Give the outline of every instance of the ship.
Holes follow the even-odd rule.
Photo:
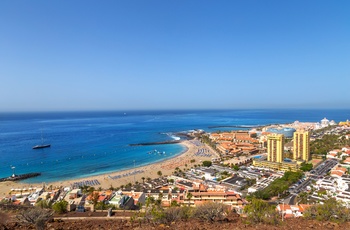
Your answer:
[[[41,131],[41,140],[42,144],[41,145],[37,145],[31,148],[34,149],[38,149],[47,148],[51,146],[51,144],[44,144],[42,133]]]

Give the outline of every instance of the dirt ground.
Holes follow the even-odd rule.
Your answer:
[[[189,221],[182,221],[174,222],[168,225],[161,224],[155,225],[141,221],[133,221],[122,219],[118,219],[118,217],[113,217],[109,218],[99,217],[97,215],[93,217],[76,217],[76,219],[66,220],[67,217],[63,217],[47,224],[45,229],[52,230],[62,230],[66,229],[75,230],[85,230],[89,229],[106,230],[118,229],[125,230],[156,230],[160,229],[189,230],[214,230],[218,229],[223,230],[229,229],[246,230],[254,229],[265,230],[277,229],[290,230],[318,229],[316,230],[331,229],[350,229],[350,223],[339,224],[327,222],[322,222],[306,220],[301,218],[285,220],[282,224],[275,226],[260,224],[254,225],[246,224],[244,219],[237,216],[233,216],[223,221],[212,222],[214,223],[192,219]],[[34,226],[26,226],[16,222],[12,222],[7,224],[6,228],[0,228],[0,229],[19,230],[35,229]]]

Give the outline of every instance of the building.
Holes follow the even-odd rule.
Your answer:
[[[278,134],[281,134],[288,138],[294,137],[293,136],[293,134],[296,130],[294,128],[288,127],[271,127],[266,129],[266,132]]]
[[[257,159],[255,160],[253,160],[253,166],[257,167],[258,168],[266,168],[275,170],[280,171],[291,171],[295,172],[299,170],[299,165],[295,162],[276,162],[263,160]]]
[[[329,126],[330,124],[329,120],[326,118],[325,118],[321,120],[321,127],[324,128]]]
[[[298,160],[309,161],[310,159],[310,133],[307,131],[301,130],[297,130],[299,131],[294,132],[293,137],[293,158],[294,160]]]
[[[350,122],[348,119],[347,121],[339,122],[339,126],[345,126],[350,127]]]
[[[268,137],[267,142],[267,149],[268,155],[267,153],[268,158],[267,160],[272,162],[276,162],[280,163],[283,161],[284,143],[284,136],[281,134],[271,134],[266,137]]]
[[[269,134],[267,137],[267,161],[265,160],[257,159],[253,159],[253,166],[260,168],[267,168],[282,171],[296,171],[299,169],[299,165],[295,162],[287,162],[283,161],[284,145],[284,135],[282,134]]]
[[[228,205],[232,208],[236,208],[241,207],[244,205],[244,201],[238,193],[220,190],[206,190],[208,191],[196,192],[191,192],[191,198],[189,199],[186,193],[186,199],[181,202],[185,205],[190,205],[195,206],[200,205],[206,202],[213,202],[222,203]]]

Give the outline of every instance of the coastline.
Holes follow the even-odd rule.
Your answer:
[[[146,178],[155,178],[159,177],[157,172],[161,171],[163,176],[170,176],[177,166],[182,169],[186,168],[190,168],[195,165],[200,163],[205,160],[210,160],[218,155],[211,148],[206,145],[201,143],[197,140],[186,140],[178,144],[183,145],[186,149],[181,153],[171,158],[135,168],[120,171],[116,171],[109,173],[105,173],[100,175],[83,177],[71,180],[58,181],[45,184],[47,186],[51,186],[54,188],[61,187],[68,187],[75,183],[79,183],[85,181],[97,181],[100,183],[92,186],[96,188],[96,189],[100,187],[107,189],[112,186],[116,188],[129,183],[137,182],[142,183],[142,177]],[[11,189],[23,189],[31,187],[41,187],[43,184],[39,183],[11,182],[0,182],[0,196],[8,195]],[[206,149],[210,152],[205,156],[197,154],[200,149]],[[194,158],[195,162],[191,163],[191,162]]]

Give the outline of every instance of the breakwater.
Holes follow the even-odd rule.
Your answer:
[[[170,141],[154,142],[137,143],[135,144],[129,144],[129,146],[140,146],[155,145],[160,145],[173,144],[177,144],[182,142],[182,140],[171,140]]]
[[[4,178],[0,178],[0,182],[9,181],[14,181],[26,179],[39,176],[42,174],[40,173],[27,173],[29,174],[24,174],[12,176]]]
[[[220,125],[218,126],[208,126],[209,129],[220,128],[242,128],[246,129],[257,128],[261,128],[265,126],[256,125],[258,126],[250,125]]]

